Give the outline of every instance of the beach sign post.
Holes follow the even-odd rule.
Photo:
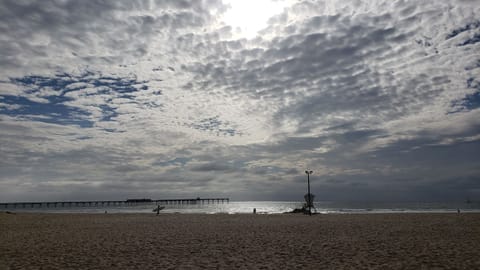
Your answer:
[[[309,215],[311,216],[311,207],[313,203],[313,200],[312,195],[310,191],[310,183],[309,176],[314,172],[312,171],[306,170],[305,172],[307,175],[307,180],[308,192],[305,197],[307,203]]]

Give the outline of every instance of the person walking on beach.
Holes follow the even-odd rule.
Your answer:
[[[256,214],[256,208],[253,209],[253,214]]]

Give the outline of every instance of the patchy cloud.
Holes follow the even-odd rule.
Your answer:
[[[304,192],[304,169],[313,169],[312,188],[319,198],[331,200],[458,200],[480,196],[477,184],[480,172],[477,168],[480,137],[479,96],[480,52],[480,8],[472,1],[450,1],[439,3],[399,1],[264,1],[252,7],[229,1],[205,0],[200,1],[3,1],[0,5],[0,154],[0,196],[4,201],[23,200],[147,197],[228,196],[234,199],[301,200]],[[250,8],[265,9],[247,15]],[[238,20],[246,16],[255,16],[250,20]],[[250,21],[264,28],[254,28]]]

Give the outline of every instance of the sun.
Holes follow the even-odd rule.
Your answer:
[[[222,19],[225,23],[233,28],[235,34],[241,37],[248,38],[253,38],[257,35],[259,31],[267,26],[268,19],[275,15],[280,14],[289,3],[289,1],[283,0],[224,0],[224,3],[231,7],[224,14]]]

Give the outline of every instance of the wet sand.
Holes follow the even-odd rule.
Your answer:
[[[22,213],[12,214],[0,213],[0,269],[480,269],[480,214],[346,214],[306,216],[300,214],[268,215],[242,215],[162,214],[158,216],[151,214],[32,214]]]

